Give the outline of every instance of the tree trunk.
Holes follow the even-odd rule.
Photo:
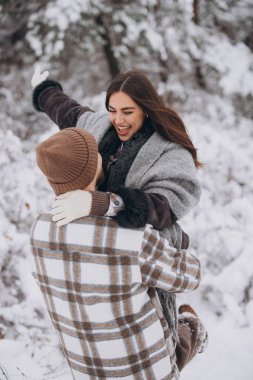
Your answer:
[[[108,63],[109,71],[112,77],[116,75],[120,72],[120,68],[119,63],[114,54],[112,46],[110,39],[110,34],[108,29],[105,23],[101,13],[96,17],[95,21],[98,26],[98,31],[104,42],[104,51],[107,62]]]
[[[199,25],[200,23],[200,0],[193,0],[193,20],[195,24]]]

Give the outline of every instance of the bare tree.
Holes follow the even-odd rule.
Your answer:
[[[109,70],[112,77],[116,75],[120,72],[120,68],[119,63],[113,52],[113,48],[110,37],[110,31],[105,22],[102,14],[100,12],[95,19],[95,21],[98,27],[98,32],[103,41],[104,45],[104,52],[108,65]]]

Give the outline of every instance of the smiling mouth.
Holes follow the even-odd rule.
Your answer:
[[[131,127],[132,126],[128,126],[124,127],[116,127],[117,130],[119,135],[123,136],[127,134]]]

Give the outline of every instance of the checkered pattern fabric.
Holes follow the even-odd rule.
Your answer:
[[[158,380],[178,379],[178,371],[175,362],[175,345],[163,315],[160,303],[154,288],[158,287],[173,292],[191,291],[198,286],[200,278],[200,268],[199,261],[186,251],[179,251],[169,246],[168,241],[149,225],[142,229],[131,230],[120,227],[111,218],[82,218],[62,227],[58,227],[52,222],[50,214],[42,214],[36,219],[31,232],[31,246],[35,261],[35,270],[33,274],[37,281],[43,294],[48,311],[75,380],[94,379],[135,379]]]

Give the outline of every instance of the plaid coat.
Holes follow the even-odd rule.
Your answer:
[[[35,270],[33,274],[37,281],[43,294],[50,317],[59,337],[61,345],[68,361],[74,379],[137,379],[160,380],[178,379],[179,374],[176,364],[175,347],[172,335],[164,318],[155,287],[172,292],[190,291],[198,287],[200,276],[200,265],[198,260],[186,251],[179,251],[169,246],[168,241],[149,225],[144,228],[133,230],[120,227],[112,219],[104,217],[96,218],[82,218],[62,227],[58,227],[52,222],[50,214],[42,214],[36,219],[31,232],[31,246],[35,261]]]

